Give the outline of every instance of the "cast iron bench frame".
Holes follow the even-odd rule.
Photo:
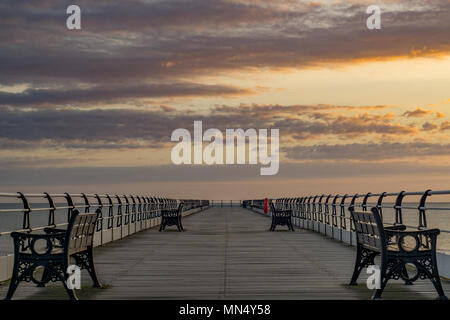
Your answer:
[[[180,202],[177,209],[165,209],[161,210],[161,222],[159,232],[160,230],[160,232],[164,230],[166,226],[176,225],[178,229],[178,231],[184,231],[184,229],[182,225],[182,214],[183,204],[184,203]]]
[[[286,225],[289,229],[290,231],[294,231],[294,228],[292,222],[292,210],[282,209],[277,209],[272,201],[270,201],[270,207],[272,214],[272,221],[270,229],[270,231],[275,231],[276,226],[279,225]]]
[[[69,221],[67,229],[47,228],[44,229],[46,234],[35,234],[20,232],[14,232],[10,234],[14,241],[14,264],[12,276],[7,294],[4,300],[10,300],[13,296],[17,288],[22,281],[35,283],[37,286],[44,287],[47,283],[52,282],[61,281],[71,300],[77,300],[78,298],[74,288],[68,288],[67,281],[70,275],[67,272],[70,265],[70,257],[74,258],[76,264],[79,268],[87,270],[93,282],[94,287],[100,288],[101,286],[96,273],[93,257],[93,242],[98,218],[101,212],[98,208],[95,213],[81,213],[77,210],[74,210]],[[34,274],[37,267],[43,267],[44,271],[40,280],[36,279]],[[38,241],[44,241],[46,246],[42,252],[37,246]]]
[[[440,233],[440,229],[432,229],[413,231],[406,231],[406,226],[402,225],[397,225],[388,227],[384,227],[378,210],[375,206],[371,211],[355,211],[354,207],[349,208],[355,228],[357,237],[357,252],[355,266],[350,285],[357,285],[357,280],[362,269],[375,264],[374,259],[377,255],[381,255],[380,278],[380,288],[375,291],[372,299],[380,299],[387,282],[391,279],[397,280],[401,278],[407,284],[411,284],[419,279],[430,279],[439,295],[439,299],[447,300],[441,284],[440,278],[437,265],[436,252],[437,237]],[[408,273],[407,264],[416,266],[416,273],[412,278]],[[409,238],[415,240],[415,246],[408,246],[404,241]]]

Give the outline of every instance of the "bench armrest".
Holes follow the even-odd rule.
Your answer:
[[[61,233],[65,233],[67,231],[66,229],[62,229],[50,227],[48,227],[44,229],[44,232],[47,234]]]
[[[394,230],[403,231],[407,229],[408,228],[404,225],[396,225],[392,226],[383,226],[384,230]]]
[[[52,253],[54,249],[61,248],[64,242],[64,233],[44,234],[35,234],[23,232],[12,232],[11,235],[14,241],[14,246],[17,253],[22,254],[32,254],[37,255],[48,254]],[[45,253],[40,253],[36,246],[37,240],[45,240],[46,246]]]
[[[413,231],[399,230],[395,230],[385,229],[385,231],[386,235],[393,236],[407,236],[405,235],[418,236],[422,235],[425,236],[436,236],[440,234],[440,230],[438,229],[415,230]]]
[[[434,251],[436,250],[436,241],[440,231],[439,229],[428,229],[426,230],[407,231],[401,230],[385,230],[387,245],[391,245],[397,246],[400,252],[418,252],[421,248],[430,249]],[[404,239],[408,237],[411,237],[415,239],[415,244],[411,246],[403,242],[403,238]]]
[[[31,239],[29,240],[36,239],[54,239],[55,237],[55,235],[51,234],[35,234],[23,232],[13,232],[9,235],[15,239],[20,239],[18,238],[27,239]]]

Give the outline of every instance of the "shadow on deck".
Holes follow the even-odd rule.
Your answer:
[[[107,285],[106,289],[91,289],[88,275],[82,272],[82,289],[77,292],[81,299],[369,299],[373,293],[365,285],[367,276],[362,274],[357,287],[346,286],[351,276],[355,255],[355,249],[311,231],[301,230],[290,232],[280,227],[277,232],[267,232],[271,222],[267,217],[239,208],[213,208],[184,219],[185,232],[180,233],[170,229],[161,233],[152,229],[95,249],[97,271],[101,281]],[[390,281],[383,295],[383,299],[433,299],[437,297],[431,282],[422,280],[411,286],[406,286],[400,281]],[[16,292],[15,299],[67,299],[66,293],[60,284],[51,284],[49,288],[37,288],[27,283],[22,283]],[[450,293],[450,281],[443,281],[445,292]],[[8,285],[1,285],[0,294],[4,296]]]

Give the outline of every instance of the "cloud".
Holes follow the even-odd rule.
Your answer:
[[[277,114],[294,114],[298,115],[311,114],[316,112],[333,111],[345,112],[346,111],[353,111],[357,112],[362,111],[376,111],[385,109],[389,107],[380,105],[376,106],[344,106],[327,104],[311,105],[299,105],[301,104],[293,105],[267,104],[242,104],[238,106],[218,105],[212,109],[212,113],[235,114],[243,113],[262,116],[267,115],[271,117]]]
[[[446,116],[441,112],[436,112],[436,118],[439,119],[443,118]]]
[[[242,71],[266,68],[274,69],[324,67],[337,64],[404,57],[438,56],[449,53],[450,7],[447,1],[397,1],[384,4],[387,8],[383,14],[383,28],[374,33],[366,28],[366,4],[354,2],[314,3],[300,5],[278,6],[269,1],[252,4],[233,1],[204,0],[177,1],[140,1],[111,3],[102,1],[80,1],[85,13],[83,31],[76,33],[66,30],[64,8],[70,2],[46,1],[44,7],[31,1],[3,1],[0,5],[0,26],[2,30],[0,60],[0,84],[25,83],[56,86],[65,83],[81,82],[102,85],[111,82],[119,83],[128,82],[138,83],[149,80],[171,82],[230,71]]]
[[[399,143],[369,143],[365,144],[359,143],[330,145],[326,144],[307,146],[298,146],[283,148],[282,151],[286,152],[286,158],[294,160],[327,160],[331,161],[338,160],[356,160],[373,161],[384,160],[401,159],[417,157],[444,156],[450,155],[450,144],[427,143],[423,142]]]
[[[193,120],[202,120],[205,128],[281,128],[282,147],[290,161],[308,160],[301,164],[282,164],[280,177],[289,178],[372,175],[406,173],[417,174],[417,164],[381,164],[366,160],[407,159],[408,149],[414,156],[447,155],[446,145],[407,143],[399,144],[378,142],[406,139],[436,129],[436,124],[430,122],[407,125],[385,110],[388,106],[284,105],[221,105],[206,111],[195,110],[191,105],[181,110],[170,106],[172,97],[194,97],[237,96],[256,93],[251,90],[219,83],[206,85],[202,83],[238,72],[242,75],[251,71],[320,68],[330,68],[354,63],[423,57],[439,57],[450,54],[450,6],[447,0],[409,0],[383,1],[382,29],[375,32],[367,30],[365,8],[370,1],[304,1],[196,0],[132,1],[80,0],[76,3],[82,7],[82,30],[72,32],[65,28],[66,8],[72,2],[68,0],[19,1],[3,0],[0,4],[0,85],[20,85],[29,88],[22,92],[0,92],[0,148],[0,179],[6,186],[72,183],[108,183],[162,181],[224,180],[229,181],[258,176],[259,166],[227,169],[164,166],[131,168],[74,168],[60,157],[69,148],[71,152],[155,148],[168,148],[171,131],[179,127],[192,130]],[[107,109],[109,103],[133,103],[138,109]],[[156,101],[153,110],[137,99],[163,98],[169,101]],[[377,142],[367,145],[332,145],[338,142],[348,143],[356,140]],[[48,158],[48,166],[60,163],[64,168],[27,168],[34,163],[44,166]],[[448,172],[448,167],[423,166],[426,172]],[[36,159],[36,148],[52,149]],[[446,121],[439,125],[439,130],[449,130],[450,124]],[[317,144],[313,147],[292,146],[297,143]],[[427,116],[443,117],[442,113],[434,111]],[[264,92],[265,88],[256,87],[255,92]],[[414,118],[413,110],[404,117]],[[319,144],[322,138],[330,145]]]
[[[232,27],[247,27],[259,24],[263,21],[267,23],[302,17],[312,6],[306,3],[293,10],[278,7],[267,3],[261,4],[241,3],[237,1],[215,0],[208,1],[196,0],[185,1],[181,0],[155,1],[129,0],[124,4],[120,2],[114,3],[107,1],[80,0],[76,2],[82,9],[84,28],[92,32],[109,33],[148,32],[150,27],[164,31],[186,29],[192,32],[204,30],[205,28]],[[35,10],[36,6],[32,1],[20,1],[22,2],[4,1],[3,7],[14,8],[15,11],[13,17],[21,16],[27,25],[38,22],[56,28],[61,22],[61,13],[71,2],[67,0],[49,1],[39,11]],[[12,20],[11,16],[4,16]]]
[[[421,118],[434,114],[436,119],[440,119],[445,117],[445,116],[442,112],[430,110],[425,110],[419,107],[419,108],[416,109],[411,111],[406,111],[402,116],[409,118]]]
[[[174,125],[187,124],[182,116],[178,122],[173,120],[163,112],[159,111],[132,110],[122,109],[107,110],[101,109],[86,110],[66,109],[55,110],[51,109],[41,109],[30,111],[23,111],[15,109],[3,109],[0,121],[0,137],[4,140],[21,140],[27,142],[41,142],[40,146],[52,146],[56,142],[71,147],[114,148],[115,146],[132,147],[139,144],[143,139],[149,143],[158,144],[162,141],[169,141],[170,128]],[[191,118],[187,117],[191,123]]]
[[[373,134],[384,135],[402,135],[407,136],[419,134],[419,129],[413,126],[406,126],[395,123],[390,123],[393,119],[393,115],[389,113],[382,115],[373,115],[365,113],[352,116],[347,116],[339,115],[323,121],[314,121],[294,120],[287,122],[281,120],[274,123],[274,126],[282,128],[282,132],[287,132],[292,133],[295,139],[300,140],[308,139],[312,137],[324,135],[335,135],[342,139],[360,138],[365,135]]]
[[[89,105],[109,102],[116,102],[120,101],[125,102],[131,99],[136,99],[162,97],[178,97],[201,96],[224,96],[249,94],[253,91],[246,89],[240,89],[235,87],[218,85],[208,85],[193,83],[173,83],[171,84],[160,84],[112,86],[99,86],[88,88],[37,89],[28,89],[19,93],[0,92],[0,105],[21,106],[27,106],[27,107],[45,104],[63,105],[70,104],[80,105],[85,104]]]
[[[3,149],[34,148],[55,148],[59,147],[81,149],[163,148],[169,145],[171,132],[178,128],[186,128],[192,131],[194,120],[202,120],[204,128],[217,128],[223,131],[228,128],[269,128],[279,128],[282,141],[301,141],[318,139],[326,136],[343,140],[348,140],[369,135],[381,137],[392,135],[409,137],[419,133],[420,129],[414,126],[396,124],[393,113],[373,114],[367,112],[371,107],[356,108],[351,106],[267,106],[258,107],[254,105],[248,108],[241,106],[214,107],[208,112],[187,112],[182,109],[165,108],[145,109],[123,109],[27,108],[15,108],[5,107],[1,108],[0,129],[0,145]],[[316,110],[353,110],[354,115],[344,115],[340,112],[330,113],[328,117],[315,117]],[[297,110],[297,116],[292,116],[293,110]]]
[[[408,117],[423,117],[432,113],[434,111],[424,110],[420,108],[418,108],[412,111],[408,111],[403,114],[403,116]]]
[[[437,125],[429,122],[427,122],[422,125],[422,130],[427,131],[431,131],[437,129],[438,127]]]
[[[440,126],[440,130],[443,131],[450,130],[450,122],[448,121],[443,122]]]

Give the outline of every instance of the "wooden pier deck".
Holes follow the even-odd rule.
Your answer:
[[[362,275],[357,287],[346,286],[351,276],[355,254],[355,249],[314,232],[298,229],[294,233],[281,228],[276,232],[267,232],[271,221],[267,217],[239,208],[212,208],[184,219],[185,232],[148,230],[95,249],[98,275],[107,288],[103,289],[91,289],[88,275],[82,272],[82,289],[77,292],[81,299],[369,299],[372,293],[365,285],[366,275]],[[437,295],[429,281],[420,281],[409,287],[398,281],[391,281],[385,291],[383,299],[434,299]],[[49,288],[38,288],[26,283],[20,285],[13,299],[68,299],[61,284],[51,284]],[[450,281],[443,282],[446,293],[450,294]],[[1,285],[0,296],[6,293],[7,285]]]

